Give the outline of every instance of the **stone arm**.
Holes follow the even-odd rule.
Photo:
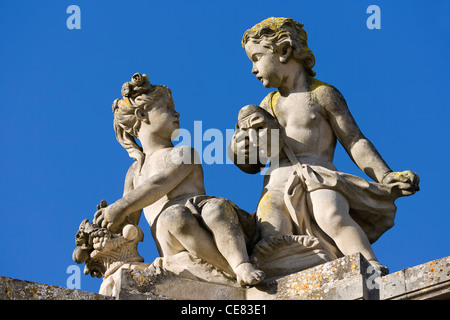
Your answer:
[[[318,101],[324,108],[334,132],[348,154],[358,167],[374,180],[381,183],[387,183],[402,182],[402,195],[408,195],[412,194],[419,189],[418,187],[419,179],[417,175],[411,171],[397,172],[393,172],[389,167],[371,142],[364,136],[350,112],[344,98],[338,90],[331,86],[324,86],[318,89],[317,96]]]
[[[318,102],[324,107],[326,114],[336,136],[355,164],[371,178],[377,182],[381,182],[385,176],[392,171],[383,159],[374,146],[362,133],[356,122],[350,112],[344,98],[338,90],[331,86],[322,86],[317,93]]]
[[[166,162],[162,164],[158,171],[137,187],[124,193],[123,197],[104,209],[100,210],[95,214],[94,223],[106,227],[112,232],[117,232],[120,226],[128,216],[140,211],[144,208],[152,204],[170,192],[184,180],[192,172],[194,164],[190,163],[184,163],[176,161],[172,161],[170,153]]]
[[[126,175],[124,185],[124,189],[123,196],[124,196],[133,190],[134,190],[134,177],[136,174],[137,162],[134,162],[130,167]],[[134,225],[138,225],[142,211],[142,209],[140,209],[128,215],[128,219],[127,217],[128,222]]]

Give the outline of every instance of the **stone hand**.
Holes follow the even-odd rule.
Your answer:
[[[231,143],[232,143],[231,147],[235,154],[245,155],[245,157],[249,157],[250,150],[252,150],[256,151],[257,149],[257,144],[258,140],[256,136],[250,131],[245,130],[237,129],[234,135],[233,136]]]
[[[103,199],[100,203],[100,205],[97,205],[97,211],[94,215],[93,224],[95,224],[101,227],[103,227],[102,224],[106,221],[104,212],[107,206],[107,202],[104,200]]]
[[[383,179],[382,183],[388,184],[400,182],[404,184],[404,187],[400,186],[402,196],[403,195],[411,195],[420,190],[419,185],[420,179],[418,175],[410,170],[399,172],[392,172],[386,175]]]
[[[112,209],[111,206],[107,206],[106,201],[102,200],[101,204],[97,206],[97,211],[94,216],[93,223],[103,228],[107,228],[110,232],[116,233],[119,227],[125,219],[122,219],[121,215],[115,214]]]

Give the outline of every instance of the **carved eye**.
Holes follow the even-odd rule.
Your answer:
[[[257,62],[260,58],[260,54],[253,54],[252,56],[252,60],[253,62]]]

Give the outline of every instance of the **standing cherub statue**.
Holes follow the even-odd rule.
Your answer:
[[[242,210],[229,200],[206,195],[202,167],[193,148],[185,146],[174,147],[172,139],[179,128],[179,113],[175,111],[174,103],[170,89],[162,85],[151,85],[146,74],[133,74],[132,80],[122,85],[122,99],[116,99],[113,104],[114,126],[117,139],[135,161],[128,171],[125,181],[125,189],[123,197],[107,207],[101,208],[95,215],[93,223],[114,233],[122,229],[125,224],[137,224],[142,209],[149,224],[158,249],[162,257],[171,256],[186,251],[205,261],[236,278],[241,285],[253,285],[264,279],[264,273],[253,265],[247,251],[247,247],[255,229],[253,216]],[[139,139],[141,146],[134,140]]]
[[[310,235],[319,238],[324,246],[336,257],[360,252],[371,264],[383,273],[389,272],[378,261],[370,245],[393,225],[396,208],[393,202],[396,198],[413,194],[418,190],[419,176],[411,171],[393,172],[385,162],[370,141],[363,135],[351,114],[341,93],[331,85],[317,80],[312,69],[316,59],[307,44],[307,36],[302,24],[288,18],[268,18],[245,32],[242,44],[253,65],[252,71],[266,88],[278,88],[262,101],[260,107],[266,110],[278,120],[283,138],[283,151],[280,155],[278,167],[270,168],[264,179],[264,187],[257,209],[258,226],[262,238],[286,234]],[[332,163],[338,139],[356,165],[376,182],[369,182],[359,177],[339,172]],[[249,147],[245,132],[237,129],[229,148],[241,152]],[[247,172],[256,172],[259,168],[249,169],[247,164],[236,164]]]

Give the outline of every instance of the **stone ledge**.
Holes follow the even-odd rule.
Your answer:
[[[328,300],[450,300],[450,256],[435,260],[381,277],[376,277],[369,267],[368,263],[360,254],[345,257],[296,273],[280,278],[265,282],[258,286],[247,290],[247,299],[290,299],[313,300],[321,299]]]
[[[283,277],[268,279],[254,287],[246,288],[202,282],[168,275],[153,275],[145,271],[122,270],[119,294],[116,298],[120,300],[137,299],[147,299],[232,300],[378,300],[401,299],[411,300],[422,299],[450,299],[450,257],[439,259],[381,277],[377,276],[366,259],[359,254],[355,254],[338,259],[298,272]]]
[[[160,275],[153,274],[146,271],[123,269],[122,268],[118,293],[116,297],[117,300],[241,300],[245,299],[245,289],[238,287],[193,280],[176,276]]]
[[[247,299],[252,300],[256,299],[273,300],[359,300],[363,299],[367,300],[372,298],[367,290],[366,280],[368,281],[367,273],[368,263],[360,254],[355,254],[338,259],[289,275],[275,279],[269,279],[258,285],[247,290]]]
[[[450,300],[450,256],[434,260],[417,266],[404,269],[381,278],[380,287],[380,300],[424,300],[429,299],[438,300]]]
[[[111,300],[114,298],[94,293],[55,286],[33,282],[5,277],[0,277],[0,300]]]
[[[119,300],[132,300],[139,299],[156,300],[177,299],[202,300],[314,300],[318,299],[333,300],[339,300],[370,299],[379,295],[369,292],[365,283],[368,279],[367,274],[368,263],[360,254],[356,254],[338,259],[298,272],[283,277],[268,279],[255,287],[245,288],[215,283],[210,283],[188,279],[172,275],[155,274],[144,270],[138,270],[122,269],[116,297]]]
[[[338,259],[298,272],[283,277],[268,279],[256,286],[249,288],[204,282],[169,275],[155,274],[145,271],[126,269],[121,270],[118,294],[114,297],[88,292],[4,277],[0,277],[0,300],[157,300],[450,300],[450,256],[432,261],[396,272],[383,277],[376,277],[374,273],[370,271],[368,262],[359,254],[355,254]]]

